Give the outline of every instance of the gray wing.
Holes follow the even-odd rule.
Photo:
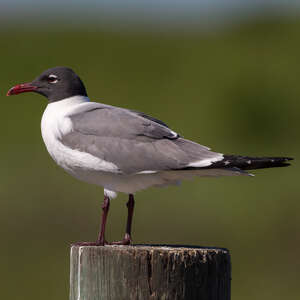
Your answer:
[[[61,140],[63,144],[73,149],[89,153],[106,161],[111,162],[117,166],[122,173],[128,174],[132,174],[140,172],[170,170],[180,169],[191,166],[192,163],[200,161],[200,166],[205,166],[201,162],[205,162],[205,165],[210,165],[210,161],[216,161],[221,159],[222,155],[217,153],[212,152],[206,147],[182,138],[176,133],[170,129],[162,122],[156,119],[141,113],[115,107],[107,106],[104,105],[93,109],[69,116],[72,122],[73,128],[71,132],[63,136]]]

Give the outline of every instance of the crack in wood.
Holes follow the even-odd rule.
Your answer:
[[[150,296],[152,296],[153,293],[152,288],[152,254],[149,250],[147,253],[147,272],[148,278],[147,276],[148,281],[149,291]]]

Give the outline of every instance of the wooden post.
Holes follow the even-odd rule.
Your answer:
[[[225,249],[192,247],[188,246],[161,246],[136,245],[132,246],[72,246],[71,251],[70,296],[70,300],[156,300],[230,300],[230,291],[231,269],[229,251]]]

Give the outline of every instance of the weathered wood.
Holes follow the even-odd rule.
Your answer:
[[[70,294],[70,300],[156,300],[177,300],[181,299],[196,300],[230,300],[231,265],[229,251],[225,249],[182,246],[158,246],[136,245],[134,246],[72,246],[71,251]]]

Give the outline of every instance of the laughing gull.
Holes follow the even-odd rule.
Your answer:
[[[285,157],[253,157],[230,155],[212,152],[209,148],[183,138],[167,126],[164,122],[140,112],[90,101],[83,83],[79,77],[68,67],[56,67],[47,70],[31,82],[17,85],[10,89],[6,95],[15,95],[26,92],[36,92],[48,98],[48,104],[44,112],[41,123],[42,136],[49,153],[56,163],[73,176],[83,181],[104,187],[104,199],[102,207],[102,221],[97,241],[93,243],[81,243],[85,245],[106,245],[105,228],[111,198],[115,198],[118,192],[129,193],[127,224],[124,239],[113,244],[131,244],[131,227],[134,205],[134,193],[152,186],[164,186],[172,184],[177,184],[182,180],[198,176],[250,175],[246,170],[288,166],[291,158]]]

